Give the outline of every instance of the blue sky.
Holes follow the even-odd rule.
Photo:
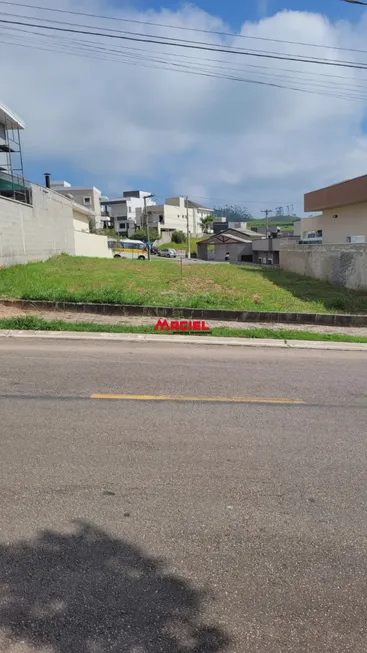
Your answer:
[[[244,203],[254,215],[260,216],[263,209],[293,204],[297,213],[301,213],[304,192],[366,172],[367,150],[367,92],[363,96],[367,75],[351,70],[226,55],[215,55],[205,52],[164,49],[164,61],[170,57],[176,67],[167,71],[161,65],[137,66],[134,58],[116,61],[55,51],[55,41],[46,43],[48,52],[38,50],[41,40],[34,35],[8,44],[0,42],[1,99],[26,121],[23,145],[26,178],[43,184],[43,172],[51,172],[53,179],[67,180],[74,185],[97,186],[106,196],[115,197],[127,189],[142,189],[155,193],[159,200],[168,195],[186,194],[210,206],[231,203]],[[310,43],[323,43],[333,50],[317,50],[316,55],[367,62],[367,55],[334,50],[335,46],[367,50],[367,10],[338,0],[325,0],[322,5],[314,0],[290,0],[286,6],[274,0],[200,0],[194,4],[165,0],[79,0],[78,9],[85,12],[173,24],[184,27],[210,29],[216,17],[220,30],[238,32],[246,23],[246,34],[255,37]],[[242,84],[227,79],[202,77],[176,68],[181,55],[189,57],[189,67],[201,66],[210,71],[231,70],[244,77]],[[234,46],[273,50],[283,54],[293,54],[295,46],[237,39]],[[127,46],[144,47],[148,63],[163,47],[114,41],[124,58]],[[248,83],[249,79],[295,86],[302,86],[298,91]],[[66,10],[75,9],[72,0],[59,0],[57,7]],[[221,45],[221,37],[198,34],[198,38]],[[52,0],[27,0],[31,4],[52,8]],[[296,46],[297,55],[315,55],[314,49]],[[79,22],[101,27],[101,21],[78,17]],[[151,32],[159,28],[133,25],[130,30]],[[18,13],[32,11],[34,15],[52,17],[50,13],[20,9]],[[185,38],[182,31],[171,31],[173,37]],[[22,79],[22,84],[14,84],[14,79]],[[116,27],[126,29],[121,22]]]
[[[221,17],[234,30],[238,29],[247,20],[257,20],[265,14],[260,9],[266,8],[265,15],[270,16],[285,9],[294,11],[321,12],[333,20],[338,19],[346,19],[350,21],[358,21],[363,11],[362,7],[345,3],[340,0],[325,0],[321,3],[316,0],[288,0],[287,4],[274,0],[255,1],[251,0],[213,0],[200,0],[194,3],[184,3],[173,0],[164,2],[157,0],[138,0],[131,5],[143,11],[151,9],[160,10],[162,7],[177,10],[186,4],[194,4],[209,13]],[[122,8],[126,3],[116,0],[110,4]]]

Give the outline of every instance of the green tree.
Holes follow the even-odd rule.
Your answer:
[[[99,235],[103,235],[107,236],[112,239],[119,239],[122,237],[112,228],[99,228],[101,229],[96,229],[95,233],[97,233]]]
[[[227,205],[223,206],[219,206],[214,208],[213,212],[216,217],[226,217],[230,221],[249,221],[253,219],[252,215],[245,206],[235,205]]]
[[[205,216],[207,217],[201,219],[200,223],[204,233],[208,234],[210,231],[210,229],[214,221],[216,216],[215,215],[211,215],[209,216]]]
[[[141,228],[136,230],[132,239],[141,240],[144,242],[148,241],[147,231],[145,228]],[[149,238],[152,243],[156,240],[157,240],[159,236],[158,231],[156,228],[150,228],[149,231]]]

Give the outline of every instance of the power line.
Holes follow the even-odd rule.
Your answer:
[[[29,45],[23,42],[19,43],[15,43],[3,41],[3,44],[40,50],[49,51],[80,57],[89,58],[89,57],[100,60],[123,64],[133,65],[160,70],[174,71],[203,77],[220,79],[276,88],[296,91],[310,94],[347,100],[354,100],[367,102],[367,97],[365,96],[342,94],[321,91],[317,89],[310,89],[278,83],[252,79],[248,79],[232,75],[219,74],[215,72],[209,72],[204,69],[191,67],[176,63],[170,62],[166,65],[153,65],[143,62],[120,59],[113,59],[109,57],[98,56],[92,52],[85,53],[77,49],[71,50],[69,46],[67,50],[60,49],[58,51],[55,47],[47,48],[35,45]],[[133,55],[121,55],[127,58]],[[153,63],[156,60],[152,59]]]
[[[228,36],[245,39],[257,40],[284,44],[326,49],[345,51],[367,54],[367,50],[363,50],[329,45],[278,39],[266,37],[255,36],[223,31],[202,29],[198,28],[174,25],[165,23],[160,23],[153,21],[143,21],[141,20],[81,12],[52,8],[0,0],[0,4],[31,9],[92,18],[107,20],[111,20],[119,22],[145,25],[173,29],[183,31],[191,31],[200,33],[211,34],[222,36]],[[351,2],[356,0],[343,0],[347,2]]]
[[[124,35],[153,39],[160,39],[159,43],[163,45],[173,45],[178,47],[182,44],[191,44],[194,46],[213,46],[217,52],[217,48],[222,47],[220,44],[210,42],[185,39],[181,39],[176,37],[135,32],[128,30],[121,30],[114,28],[105,28],[98,26],[98,29],[106,33],[95,35],[104,37],[117,38],[116,34],[111,34],[111,32]],[[77,24],[64,21],[52,20],[43,18],[33,17],[16,14],[16,17],[24,19],[32,19],[44,23],[50,23],[53,25],[62,25],[74,28],[81,27],[87,30],[93,30],[96,28],[91,25]],[[281,53],[265,50],[258,50],[251,48],[243,48],[237,47],[236,51],[233,46],[227,44],[226,46],[228,53],[241,54],[245,54],[254,53],[272,55],[276,57],[280,55],[290,57],[293,55],[287,53]],[[323,62],[337,61],[344,64],[354,64],[354,61],[344,61],[325,59],[308,55],[306,60],[303,55],[299,55],[296,60],[310,62],[316,61]],[[47,26],[40,24],[34,25],[39,29],[47,29]],[[14,16],[14,13],[1,12],[1,15]],[[367,62],[363,65],[367,66]]]
[[[83,50],[112,53],[127,56],[126,53],[130,51],[144,53],[140,55],[129,54],[130,57],[142,58],[146,58],[145,53],[148,53],[148,59],[161,63],[172,63],[168,61],[165,53],[156,52],[153,54],[165,56],[164,60],[151,57],[151,51],[146,49],[130,47],[126,47],[122,50],[109,48],[97,45],[93,41],[79,40],[66,40],[62,38],[59,43],[68,46],[69,43],[75,44]],[[169,56],[175,58],[181,64],[179,57],[196,63],[207,62],[206,66],[209,71],[213,68],[216,70],[221,69],[227,72],[232,71],[222,64],[233,65],[228,61],[219,59],[205,58],[201,57],[199,59],[182,54],[170,53]],[[277,69],[262,66],[258,66],[251,64],[247,64],[247,67],[267,71],[256,74],[265,75],[270,75],[279,79],[294,81],[294,77],[290,77],[287,75],[279,75]],[[329,86],[314,80],[302,80],[297,79],[296,81],[307,86],[313,86],[335,90],[335,85]],[[350,91],[366,90],[364,86],[358,84],[353,86],[339,85],[339,89]],[[27,34],[39,36],[38,32],[27,30],[23,30],[16,27],[4,26],[3,30],[20,31]],[[288,69],[280,69],[281,72],[298,73],[313,75],[318,75],[318,73]],[[322,76],[347,80],[351,78],[341,76],[322,74]],[[248,71],[242,67],[233,69],[235,73],[242,72],[252,72],[252,70]],[[53,43],[56,38],[42,34],[43,39],[52,39]],[[220,66],[216,65],[219,62]]]
[[[158,40],[160,37],[138,38],[134,36],[128,36],[120,34],[114,34],[98,32],[93,32],[86,30],[79,30],[63,27],[59,27],[47,25],[40,25],[12,20],[0,19],[0,23],[32,27],[43,30],[48,30],[76,34],[81,34],[91,36],[99,36],[104,38],[108,38],[138,42],[148,43],[199,50],[237,54],[245,56],[253,56],[263,58],[316,64],[349,68],[356,69],[367,70],[367,63],[356,63],[345,61],[300,57],[285,55],[277,55],[264,52],[238,50],[221,47],[210,47],[203,45],[175,41],[169,42]]]
[[[259,85],[291,90],[341,99],[350,100],[360,100],[365,103],[367,100],[366,96],[351,95],[347,88],[340,90],[350,94],[342,95],[337,93],[325,92],[315,89],[300,88],[299,86],[291,86],[284,84],[244,78],[233,75],[224,75],[204,68],[200,68],[165,60],[161,60],[147,57],[153,62],[164,64],[159,66],[152,65],[142,62],[131,61],[128,59],[139,56],[121,51],[115,51],[120,53],[120,59],[113,59],[108,56],[96,56],[93,50],[85,52],[81,48],[89,46],[84,46],[84,41],[79,42],[80,46],[73,45],[74,50],[70,50],[69,42],[63,39],[58,43],[63,46],[67,44],[67,50],[53,48],[45,48],[38,46],[27,45],[22,38],[22,43],[17,44],[10,41],[3,41],[3,44],[14,45],[36,49],[52,51],[79,56],[90,57],[101,60],[132,65],[139,65],[144,67],[181,72],[196,75]],[[33,34],[40,36],[37,32],[32,32],[25,30],[20,30],[26,33]],[[323,88],[330,89],[325,84]],[[301,80],[301,83],[308,83]],[[53,44],[55,39],[51,39]],[[357,87],[352,89],[357,91]],[[13,29],[7,27],[4,29]],[[295,80],[296,84],[300,82]],[[324,85],[315,85],[321,87]]]
[[[108,48],[92,41],[86,40],[66,40],[62,38],[59,42],[66,44],[70,43],[77,44],[82,48],[116,54],[124,54],[128,51],[147,53],[149,59],[154,60],[151,56],[152,50],[124,46],[123,50]],[[213,64],[219,63],[222,66],[215,66],[215,69],[221,68],[226,71],[229,69],[222,65],[227,63],[237,72],[249,72],[242,67],[235,66],[230,62],[224,59],[217,59],[201,57],[199,59],[180,53],[168,53],[158,52],[154,50],[154,55],[161,55],[165,58],[163,63],[167,63],[167,56],[176,58],[176,60],[183,59],[195,62],[195,63],[208,62],[207,66],[214,67]],[[339,79],[349,81],[355,79],[353,78],[339,75],[315,72],[289,68],[282,68],[278,69],[271,67],[261,66],[253,64],[246,64],[247,68],[259,70],[271,71],[257,74],[271,74],[274,78],[274,73],[281,72],[321,77],[325,77],[331,79]],[[27,30],[23,30],[18,27],[4,26],[4,30],[19,31],[28,34],[32,34],[43,37],[45,39],[51,39],[55,40],[56,37],[45,35],[38,32]],[[359,85],[354,85],[351,87],[344,86],[346,90],[350,89],[354,90],[359,89],[365,90],[365,86]],[[300,83],[320,85],[315,80],[296,80]],[[290,78],[284,75],[285,79]],[[161,61],[156,58],[155,61]],[[362,80],[366,78],[359,78]]]

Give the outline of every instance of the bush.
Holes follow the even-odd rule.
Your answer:
[[[144,242],[148,241],[147,240],[147,233],[146,229],[137,229],[135,232],[134,236],[132,236],[132,238],[137,240],[141,240]],[[158,230],[154,228],[150,228],[149,233],[150,240],[153,244],[158,237]]]
[[[184,232],[182,231],[176,231],[174,232],[173,233],[171,239],[174,243],[178,244],[186,242],[186,236]]]

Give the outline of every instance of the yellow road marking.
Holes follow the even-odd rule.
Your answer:
[[[187,402],[203,402],[226,403],[251,403],[260,404],[264,403],[269,404],[304,404],[305,402],[301,400],[292,399],[276,398],[241,397],[205,397],[193,396],[153,395],[115,394],[92,394],[91,399],[118,400],[147,401],[164,401]]]

